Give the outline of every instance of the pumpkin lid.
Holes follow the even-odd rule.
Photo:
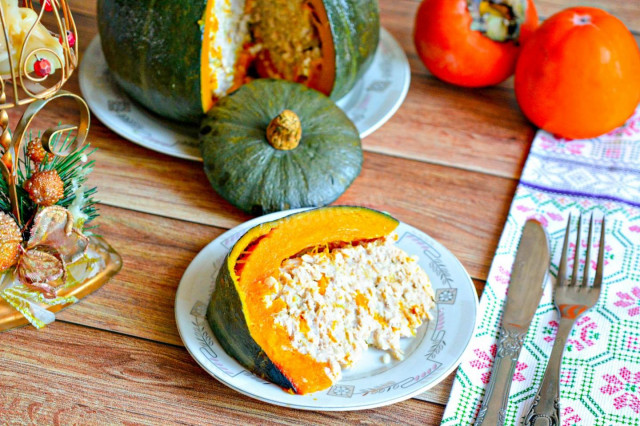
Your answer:
[[[242,87],[216,104],[201,122],[200,143],[206,173],[214,189],[229,202],[245,211],[258,215],[292,208],[324,206],[337,199],[351,184],[360,172],[362,163],[362,149],[358,131],[343,111],[324,95],[301,84],[280,80],[258,79]]]

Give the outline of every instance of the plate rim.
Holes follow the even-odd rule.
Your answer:
[[[362,140],[376,131],[390,120],[397,112],[404,102],[409,91],[411,80],[411,68],[407,54],[393,35],[385,28],[380,26],[381,40],[384,34],[397,50],[403,53],[402,57],[402,61],[404,65],[404,79],[403,77],[404,84],[398,97],[394,105],[380,118],[376,124],[365,131],[360,136]]]
[[[120,121],[111,114],[105,113],[102,108],[96,109],[93,102],[85,95],[95,87],[88,82],[92,79],[86,73],[87,66],[82,66],[86,57],[95,55],[94,50],[101,50],[100,35],[96,34],[90,42],[83,54],[78,77],[80,90],[94,115],[109,129],[123,138],[144,148],[169,156],[202,163],[201,156],[178,150],[172,150],[168,151],[160,145],[141,142],[139,137],[122,126]],[[403,84],[397,97],[391,106],[375,123],[360,134],[360,138],[364,139],[379,129],[395,115],[404,102],[409,91],[411,80],[411,68],[407,54],[393,35],[385,28],[380,26],[380,44],[384,38],[393,45],[394,50],[401,53],[400,61],[403,65],[402,80]],[[166,120],[149,111],[135,101],[128,94],[121,92],[140,112],[161,123]],[[334,102],[338,103],[349,94]]]
[[[187,343],[183,334],[179,314],[186,314],[180,310],[178,301],[180,293],[186,291],[185,278],[191,270],[196,269],[196,261],[198,257],[205,256],[205,251],[213,244],[238,231],[239,227],[245,227],[249,230],[256,225],[290,215],[299,212],[312,209],[313,208],[301,208],[276,212],[254,218],[230,228],[212,240],[198,252],[184,271],[177,289],[174,304],[174,315],[179,335],[188,353],[206,373],[224,385],[244,395],[263,402],[288,408],[312,411],[356,411],[381,407],[404,401],[424,392],[439,384],[458,368],[469,349],[473,337],[476,333],[478,325],[479,299],[471,277],[458,258],[443,245],[425,232],[413,226],[399,220],[399,225],[403,224],[428,236],[440,249],[450,254],[456,265],[464,273],[465,281],[469,286],[473,295],[474,306],[473,325],[464,344],[464,348],[460,353],[457,359],[434,380],[405,394],[392,398],[367,404],[362,404],[354,406],[335,406],[327,407],[299,404],[294,404],[273,400],[263,396],[258,392],[251,393],[225,380],[223,376],[219,376],[203,365]],[[215,338],[207,321],[203,323]],[[260,378],[254,374],[239,364],[246,372]]]

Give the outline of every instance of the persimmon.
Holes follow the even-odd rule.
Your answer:
[[[521,44],[533,33],[538,24],[538,15],[532,0],[423,0],[417,12],[415,25],[414,40],[417,51],[421,59],[430,72],[438,78],[452,84],[467,87],[480,87],[498,84],[513,74]]]
[[[632,35],[622,22],[612,15],[600,9],[587,7],[568,8],[554,15],[544,22],[523,48],[517,64],[515,79],[516,96],[523,113],[536,125],[556,135],[571,139],[596,137],[610,131],[623,124],[633,113],[640,100],[640,51]]]

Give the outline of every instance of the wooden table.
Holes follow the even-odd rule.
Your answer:
[[[186,266],[203,247],[226,230],[250,218],[228,204],[211,189],[199,163],[176,159],[151,151],[122,139],[94,118],[89,141],[100,150],[95,155],[98,164],[89,182],[99,186],[100,232],[124,256],[124,270],[95,294],[59,314],[56,322],[40,332],[28,327],[0,334],[0,422],[44,424],[164,423],[320,423],[343,422],[437,424],[441,419],[454,376],[416,398],[380,409],[343,413],[302,412],[269,405],[244,396],[219,383],[198,366],[183,347],[176,328],[173,306],[176,289]],[[497,87],[480,90],[461,89],[442,83],[430,75],[418,59],[412,41],[413,19],[419,0],[380,0],[382,23],[408,53],[412,71],[411,87],[405,103],[389,122],[363,141],[365,151],[363,173],[337,203],[368,206],[389,212],[394,216],[427,232],[447,247],[464,263],[480,294],[535,130],[523,117],[514,98],[511,80]],[[604,7],[624,21],[640,43],[640,0],[535,0],[542,18],[566,7],[581,4]],[[71,2],[83,49],[96,33],[95,0],[75,0]],[[80,94],[75,74],[65,88]]]

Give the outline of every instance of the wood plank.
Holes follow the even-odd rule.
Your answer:
[[[223,229],[211,227],[100,205],[99,231],[123,257],[124,265],[120,273],[90,297],[58,314],[57,319],[175,345],[182,345],[174,320],[174,308],[175,294],[182,275],[194,256],[212,240],[222,233]]]
[[[417,399],[438,404],[445,405],[447,404],[451,391],[451,389],[455,376],[456,372],[454,371],[448,376],[440,383],[431,389],[415,397]]]
[[[594,7],[602,9],[614,15],[624,23],[634,33],[640,33],[640,3],[634,0],[610,1],[612,0],[534,0],[535,5],[539,15],[543,19],[567,8],[580,6],[585,7]],[[401,0],[380,0],[381,8],[391,3],[396,3]],[[405,0],[416,4],[416,7],[423,0]]]
[[[630,30],[637,34],[640,34],[640,2],[633,0],[612,1],[610,0],[535,0],[536,7],[540,16],[544,18],[548,17],[560,11],[570,7],[584,6],[600,8],[612,14],[622,21]]]
[[[2,378],[3,392],[0,392],[0,412],[7,423],[60,424],[133,424],[239,424],[250,423],[309,424],[354,423],[358,422],[380,424],[400,423],[407,424],[436,424],[443,414],[443,406],[413,399],[387,407],[356,412],[339,412],[327,413],[295,410],[269,405],[242,395],[221,384],[202,370],[184,349],[79,326],[58,322],[42,333],[26,327],[3,334],[0,340],[0,351],[3,355]]]

